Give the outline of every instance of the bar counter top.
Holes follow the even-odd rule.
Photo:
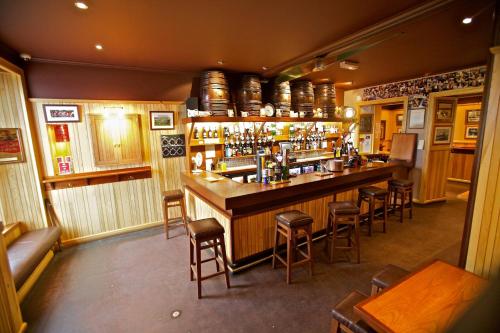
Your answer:
[[[290,178],[290,182],[275,185],[256,183],[240,183],[211,172],[194,173],[190,171],[181,172],[181,180],[188,189],[195,192],[211,204],[233,216],[263,209],[282,204],[304,200],[303,199],[347,190],[362,186],[389,178],[401,165],[395,162],[380,164],[375,162],[371,167],[347,168],[343,171],[320,176],[316,172],[300,175]],[[213,179],[221,179],[216,181]]]

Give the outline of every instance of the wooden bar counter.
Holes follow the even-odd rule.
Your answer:
[[[269,254],[273,246],[273,237],[275,221],[274,217],[276,213],[286,210],[298,209],[314,218],[313,233],[325,232],[328,213],[328,203],[334,200],[353,200],[357,195],[356,191],[357,187],[385,182],[403,166],[397,163],[387,163],[383,164],[374,164],[370,167],[351,168],[325,176],[320,176],[315,173],[303,174],[290,179],[289,183],[274,185],[268,185],[257,183],[239,183],[232,180],[210,172],[203,172],[196,174],[189,171],[181,172],[181,179],[185,188],[188,216],[193,220],[211,217],[216,218],[224,227],[226,231],[225,236],[228,260],[233,268],[240,266]]]

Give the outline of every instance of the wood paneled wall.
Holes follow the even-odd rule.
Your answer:
[[[480,275],[487,277],[500,274],[500,157],[500,46],[496,46],[492,51],[494,58],[490,89],[486,115],[480,160],[479,175],[475,200],[466,266],[468,270]]]
[[[0,164],[0,220],[7,224],[14,223],[21,220],[30,229],[43,228],[46,224],[46,218],[44,212],[39,179],[34,157],[33,143],[30,139],[31,135],[31,129],[28,120],[22,81],[21,76],[15,73],[0,72],[0,128],[20,128],[22,137],[24,153],[26,161],[22,163]]]
[[[427,167],[428,171],[426,175],[425,190],[425,195],[424,197],[427,202],[446,200],[446,182],[448,171],[448,166],[450,154],[450,150],[448,146],[445,147],[433,148],[432,147],[428,155]]]
[[[126,166],[114,166],[98,167],[94,164],[89,114],[106,113],[105,107],[123,107],[124,113],[139,114],[141,121],[141,129],[144,152],[144,163],[131,165],[126,167],[151,165],[153,178],[82,187],[55,190],[47,192],[63,225],[63,240],[65,244],[89,240],[125,231],[134,230],[161,223],[162,219],[161,198],[161,191],[181,188],[179,172],[185,168],[185,157],[163,159],[161,149],[160,134],[182,134],[184,129],[181,120],[185,106],[180,102],[145,102],[32,99],[44,163],[44,174],[49,176],[54,174],[46,125],[43,113],[43,104],[76,104],[80,106],[82,122],[68,124],[75,173],[122,168]],[[162,111],[164,110],[175,111],[175,129],[166,131],[151,131],[149,123],[149,111]],[[179,209],[173,209],[169,212],[175,216],[180,216]]]

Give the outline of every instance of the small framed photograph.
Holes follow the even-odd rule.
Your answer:
[[[480,110],[466,110],[466,123],[469,124],[475,124],[479,123],[480,117]]]
[[[53,105],[45,104],[43,105],[45,120],[46,123],[63,123],[80,122],[80,117],[78,105]]]
[[[403,123],[403,114],[396,114],[396,125],[397,127],[401,127]]]
[[[175,123],[174,112],[172,111],[150,111],[150,129],[153,130],[167,130],[174,129],[175,127]]]
[[[473,125],[471,126],[465,126],[465,139],[477,139],[478,137],[479,128],[477,125]]]
[[[436,110],[435,118],[435,122],[440,123],[452,123],[453,121],[453,104],[451,103],[438,103],[437,112]]]
[[[359,133],[365,134],[369,134],[372,133],[373,123],[372,125],[373,118],[373,114],[362,114],[360,115],[359,126]]]
[[[433,144],[439,145],[440,144],[449,144],[451,141],[451,135],[452,127],[450,126],[445,126],[441,127],[435,127],[434,130],[434,137]]]
[[[412,129],[423,129],[425,124],[425,108],[418,108],[414,109],[410,109],[409,112],[409,128]]]
[[[22,142],[21,131],[19,128],[0,128],[0,164],[19,163],[25,161],[24,151]]]

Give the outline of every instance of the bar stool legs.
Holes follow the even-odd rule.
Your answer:
[[[355,247],[357,252],[357,263],[360,264],[360,237],[359,214],[359,209],[354,202],[348,201],[343,201],[339,202],[333,202],[329,203],[329,215],[327,225],[327,235],[326,246],[328,251],[329,261],[332,264],[334,257],[334,253],[336,249],[340,249],[349,250]],[[338,232],[338,226],[342,224],[348,226],[347,235],[345,236],[340,236]],[[339,239],[347,239],[347,246],[340,246],[336,244]],[[354,231],[354,239],[351,237]]]
[[[227,288],[230,288],[229,274],[228,273],[226,251],[224,237],[224,229],[216,220],[211,218],[195,221],[188,225],[190,238],[190,281],[197,280],[197,291],[198,299],[201,299],[201,281],[220,275],[224,274]],[[216,272],[207,276],[202,276],[201,264],[214,260],[216,264]],[[214,253],[214,257],[202,260],[201,253],[202,249],[213,248]]]
[[[393,197],[392,204],[392,210],[394,214],[399,208],[400,219],[400,223],[402,223],[404,218],[404,209],[409,209],[409,218],[412,219],[413,215],[413,182],[408,180],[401,180],[396,179],[389,181],[389,185],[390,193]],[[400,197],[400,204],[397,203],[398,193]],[[408,203],[406,202],[408,198]]]
[[[292,282],[292,268],[296,266],[308,264],[309,268],[309,274],[312,278],[313,263],[312,258],[312,218],[298,211],[288,211],[276,215],[277,221],[275,225],[275,241],[273,250],[272,269],[276,268],[277,264],[276,260],[280,261],[286,268],[286,281],[288,285]],[[280,238],[280,234],[286,238],[287,251],[286,260],[278,254],[278,246]],[[306,237],[306,241],[307,253],[306,253],[298,247],[297,240],[302,235]],[[299,254],[304,258],[297,261],[296,255]]]
[[[174,190],[172,191],[167,191],[163,192],[163,203],[162,207],[163,211],[164,226],[165,232],[165,237],[169,240],[169,218],[168,209],[175,207],[180,207],[181,211],[182,218],[182,222],[184,225],[187,234],[188,236],[187,223],[187,217],[184,199],[184,194],[179,190]]]
[[[368,223],[369,229],[369,236],[373,235],[372,234],[372,228],[373,224],[383,224],[383,233],[387,233],[386,232],[387,211],[389,203],[389,193],[387,190],[373,186],[371,186],[364,188],[360,188],[358,194],[358,202],[357,200],[358,207],[361,207],[362,202],[365,201],[369,204],[369,219]],[[381,221],[375,219],[375,204],[377,200],[383,202],[383,220]]]

